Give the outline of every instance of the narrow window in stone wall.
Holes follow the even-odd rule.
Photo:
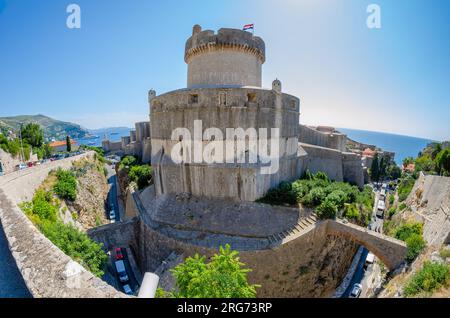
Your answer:
[[[220,94],[219,92],[219,102],[220,106],[226,106],[227,104],[227,97],[225,92],[221,92]]]
[[[198,94],[191,94],[190,97],[190,102],[191,104],[195,104],[198,103]]]
[[[290,102],[291,106],[292,109],[296,109],[297,104],[295,100],[291,100]]]
[[[257,102],[257,98],[255,93],[249,93],[248,92],[247,97],[248,102],[255,103],[253,102]]]

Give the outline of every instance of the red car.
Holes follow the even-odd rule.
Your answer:
[[[120,248],[116,248],[115,251],[116,256],[116,260],[122,260],[124,257],[122,251],[122,249]]]

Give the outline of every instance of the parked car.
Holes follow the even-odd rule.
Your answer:
[[[23,170],[29,167],[27,166],[29,165],[27,165],[23,163],[22,163],[16,166],[17,171],[18,170]]]
[[[362,291],[362,285],[360,284],[355,284],[350,294],[350,298],[359,298],[360,295]]]
[[[119,260],[115,262],[115,265],[117,273],[118,273],[120,282],[125,283],[123,282],[128,282],[129,280],[128,276],[126,272],[125,265],[123,261],[124,260]]]
[[[128,295],[132,295],[134,294],[129,284],[124,284],[126,285],[123,285],[124,292]]]
[[[115,251],[116,256],[116,260],[123,260],[124,256],[122,252],[122,249],[120,248],[116,248]]]
[[[116,216],[115,213],[114,209],[112,209],[109,214],[110,218],[111,221],[115,221]]]

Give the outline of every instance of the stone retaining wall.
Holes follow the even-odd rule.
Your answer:
[[[9,246],[18,268],[29,290],[34,297],[53,297],[57,298],[64,297],[72,298],[93,297],[127,297],[86,270],[64,253],[45,237],[24,214],[18,206],[20,202],[31,199],[36,189],[43,181],[51,170],[60,167],[69,169],[74,161],[93,154],[93,152],[49,163],[44,165],[15,172],[0,178],[0,218]]]

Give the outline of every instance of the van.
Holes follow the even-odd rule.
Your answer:
[[[375,257],[375,255],[373,253],[369,252],[366,258],[365,265],[364,263],[364,268],[366,268],[370,265],[374,263]]]
[[[115,262],[115,264],[116,270],[119,276],[119,280],[123,283],[129,281],[128,275],[127,275],[124,262],[122,261],[124,260],[119,260]]]
[[[383,218],[385,210],[385,205],[384,201],[380,201],[382,200],[378,201],[377,211],[376,213],[377,217],[382,218]]]
[[[384,189],[383,188],[380,192],[380,199],[384,201],[386,197],[386,190]]]

